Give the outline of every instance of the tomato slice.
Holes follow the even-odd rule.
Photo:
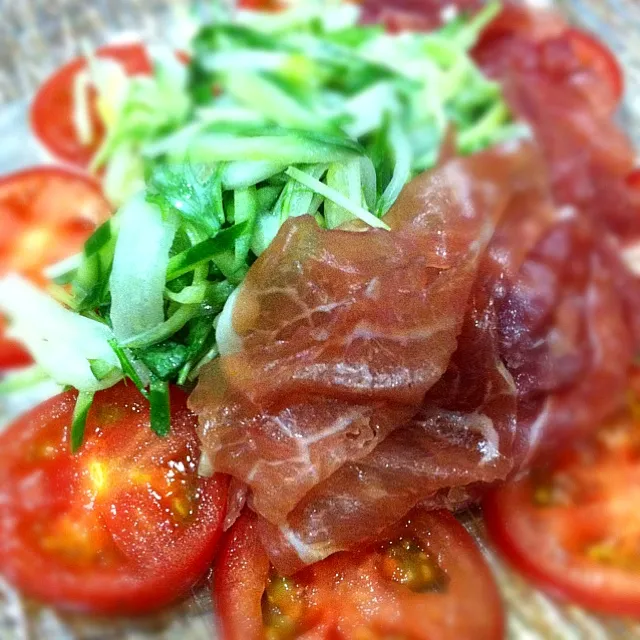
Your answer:
[[[52,155],[61,160],[80,167],[87,167],[104,138],[104,128],[97,113],[95,95],[91,96],[89,105],[94,133],[92,144],[85,145],[79,140],[73,122],[74,98],[74,84],[77,74],[86,68],[86,59],[76,58],[59,69],[41,86],[32,105],[30,114],[32,127],[37,137]],[[129,75],[147,75],[152,73],[152,63],[143,44],[123,44],[103,47],[97,50],[96,56],[114,59],[120,63]]]
[[[354,553],[339,553],[288,578],[281,576],[272,568],[259,540],[254,516],[246,511],[226,536],[216,560],[213,595],[225,640],[291,640],[295,638],[339,639],[400,637],[407,640],[446,639],[490,639],[503,637],[503,617],[500,597],[490,572],[472,538],[450,513],[416,509],[405,522],[388,531],[378,542]]]
[[[111,210],[98,185],[87,178],[63,169],[50,167],[39,167],[0,177],[0,275],[9,271],[18,271],[39,282],[43,282],[42,269],[80,251],[86,239],[97,226],[108,218]],[[0,371],[30,363],[29,356],[18,344],[4,337],[4,321],[0,317]]]
[[[227,479],[221,476],[205,479],[197,475],[200,447],[196,432],[196,417],[187,409],[185,393],[172,388],[172,427],[170,436],[162,440],[150,431],[148,403],[134,387],[122,384],[98,394],[88,417],[85,443],[77,454],[70,454],[69,431],[76,395],[69,391],[48,401],[20,419],[0,435],[0,572],[23,593],[61,608],[103,614],[138,614],[158,609],[188,594],[210,568],[222,529],[227,495]]]
[[[600,85],[600,89],[595,97],[599,105],[604,108],[611,114],[619,105],[624,93],[624,76],[621,68],[613,52],[594,36],[578,29],[571,28],[566,31],[565,36],[569,41],[576,57],[585,67],[594,73]]]
[[[640,169],[636,169],[631,172],[628,176],[626,181],[629,188],[634,192],[640,194]]]
[[[640,403],[635,399],[631,408],[619,416],[594,437],[562,455],[551,467],[537,471],[525,479],[498,489],[485,500],[484,511],[488,533],[498,549],[513,566],[540,588],[560,600],[572,602],[592,610],[615,615],[640,616],[640,516],[638,512],[640,501]],[[640,391],[640,377],[636,377],[635,388]]]
[[[64,169],[52,167],[37,167],[0,178],[0,225],[3,231],[0,237],[0,272],[18,271],[35,279],[41,279],[42,269],[80,251],[87,238],[111,214],[111,207],[102,194],[98,184],[85,177]]]

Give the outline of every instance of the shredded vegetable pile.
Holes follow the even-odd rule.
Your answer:
[[[357,219],[373,227],[386,228],[382,219],[410,178],[434,165],[449,130],[454,131],[458,152],[468,154],[526,133],[511,117],[498,86],[484,77],[468,55],[479,34],[500,8],[492,3],[472,19],[457,16],[438,32],[389,34],[382,27],[360,25],[357,5],[308,2],[274,15],[250,12],[219,16],[196,33],[188,68],[171,54],[158,56],[153,77],[128,77],[114,60],[90,59],[88,78],[99,94],[99,110],[108,134],[93,160],[93,170],[103,169],[106,194],[122,207],[88,241],[82,255],[55,267],[54,299],[15,275],[0,282],[0,308],[13,321],[12,333],[28,346],[42,370],[57,382],[79,390],[72,444],[80,447],[87,413],[95,393],[127,377],[150,399],[152,428],[161,436],[169,431],[169,382],[187,386],[196,379],[202,367],[219,355],[218,342],[230,323],[230,313],[220,316],[229,298],[288,217],[312,214],[321,227],[331,229]],[[89,142],[92,135],[82,86],[78,86],[75,118],[77,131]]]

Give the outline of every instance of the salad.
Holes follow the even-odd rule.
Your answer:
[[[35,362],[0,381],[4,393],[48,379],[65,388],[0,434],[0,573],[25,594],[62,608],[104,615],[146,614],[183,598],[214,565],[213,594],[224,638],[499,638],[505,633],[500,594],[478,548],[451,513],[484,500],[491,537],[537,586],[596,610],[630,616],[640,612],[634,535],[624,517],[584,530],[592,509],[630,502],[629,481],[605,483],[600,501],[583,506],[581,469],[574,456],[595,457],[593,477],[616,465],[632,476],[638,466],[629,451],[635,404],[624,405],[640,331],[640,285],[633,271],[633,249],[640,235],[634,151],[612,120],[624,88],[617,62],[596,40],[552,14],[497,3],[393,4],[369,0],[363,3],[304,1],[271,7],[211,8],[186,51],[150,50],[141,44],[103,47],[64,66],[42,86],[30,109],[34,133],[50,152],[74,169],[38,168],[0,180],[0,214],[13,222],[1,252],[0,309],[9,324],[0,343],[0,367]],[[626,446],[598,447],[595,429],[615,414]],[[556,561],[538,562],[532,555],[538,538]],[[513,477],[548,464],[542,483],[535,474],[516,484]],[[605,580],[614,595],[594,595],[593,580]]]

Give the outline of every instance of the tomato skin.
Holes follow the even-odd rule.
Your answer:
[[[628,176],[626,181],[629,188],[635,193],[640,194],[640,169],[636,169]]]
[[[18,420],[0,436],[0,573],[23,593],[63,609],[105,615],[141,614],[156,610],[187,595],[209,569],[222,531],[228,481],[219,475],[209,479],[197,477],[199,445],[195,431],[196,418],[186,409],[186,394],[172,389],[172,435],[163,440],[151,433],[148,427],[148,406],[135,387],[122,384],[98,394],[89,415],[85,443],[76,456],[69,451],[69,425],[76,398],[74,391],[58,395]],[[190,510],[183,521],[169,510],[172,500],[191,495]]]
[[[638,419],[625,416],[593,438],[562,454],[549,469],[499,488],[487,496],[483,504],[487,532],[495,547],[510,565],[540,589],[562,602],[572,603],[603,614],[636,617],[640,616],[640,582],[637,560],[637,507],[640,440],[638,430]],[[547,493],[549,486],[561,488],[560,497],[549,503],[540,503],[540,486]],[[605,555],[592,555],[604,543]],[[558,484],[548,484],[548,478],[556,478]],[[545,478],[546,484],[540,484],[540,478]],[[621,547],[626,555],[618,553]],[[611,446],[619,448],[612,452]]]
[[[87,167],[102,141],[104,134],[104,130],[97,113],[94,95],[90,102],[91,117],[95,132],[94,139],[90,145],[83,145],[77,138],[73,120],[73,96],[75,76],[86,67],[86,59],[79,57],[62,66],[41,86],[32,104],[30,114],[31,126],[37,137],[50,153],[61,161],[83,168]],[[112,45],[99,48],[96,53],[100,57],[112,58],[121,64],[129,75],[148,75],[152,73],[152,63],[143,44],[132,44]]]
[[[270,563],[259,541],[255,516],[246,510],[227,533],[220,547],[214,575],[214,584],[213,595],[216,611],[218,615],[223,640],[247,640],[261,637],[263,627],[262,622],[261,600],[269,575]],[[242,580],[235,579],[242,574]]]
[[[428,512],[417,508],[404,522],[390,530],[380,538],[381,542],[353,553],[339,553],[290,577],[300,588],[309,606],[295,636],[318,640],[345,640],[355,637],[406,637],[415,640],[427,638],[496,640],[504,637],[504,624],[500,597],[490,572],[472,538],[448,511]],[[268,559],[260,543],[255,515],[245,512],[228,533],[217,556],[214,572],[213,596],[221,626],[222,640],[261,640],[265,638],[262,604],[271,571]],[[443,592],[417,592],[382,576],[388,544],[383,541],[417,540],[444,572],[446,583]]]
[[[606,572],[595,572],[591,577],[594,581],[590,586],[586,579],[589,575],[585,574],[582,580],[563,572],[562,564],[551,567],[532,555],[533,550],[541,552],[539,540],[528,531],[522,529],[527,523],[515,523],[520,518],[526,518],[528,514],[522,514],[522,502],[531,497],[524,484],[509,485],[487,497],[483,505],[486,529],[493,544],[510,565],[537,587],[558,601],[581,606],[592,611],[615,616],[625,616],[636,617],[640,616],[640,587],[637,577],[624,583],[618,582],[614,576],[608,577]]]

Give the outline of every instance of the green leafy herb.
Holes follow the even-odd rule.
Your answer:
[[[152,171],[147,181],[146,197],[148,202],[158,205],[163,212],[175,212],[191,225],[208,236],[217,234],[224,222],[224,214],[221,204],[221,171],[203,167],[196,168],[190,164],[176,166],[161,164]]]
[[[167,271],[167,281],[173,280],[183,275],[192,271],[199,266],[213,260],[227,251],[235,249],[235,241],[244,234],[249,226],[245,221],[221,232],[214,237],[199,243],[187,250],[171,258]]]
[[[138,352],[139,359],[144,363],[155,377],[164,381],[169,381],[175,378],[179,372],[186,363],[189,355],[189,350],[186,346],[172,341],[168,341],[161,344],[150,346]]]

